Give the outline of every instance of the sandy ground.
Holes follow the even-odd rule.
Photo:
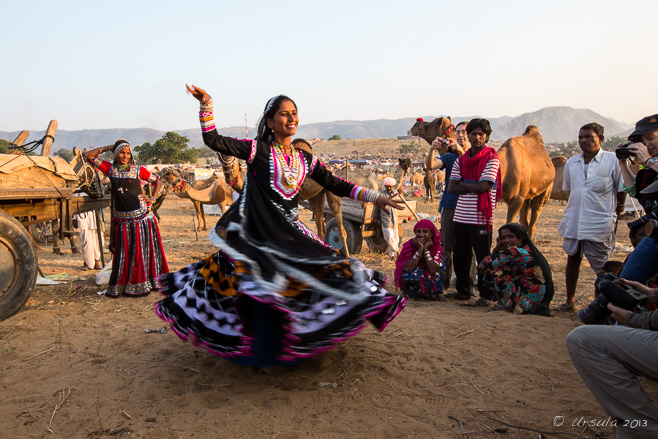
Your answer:
[[[494,313],[453,303],[413,301],[382,334],[370,327],[325,355],[283,375],[272,376],[255,369],[239,366],[182,342],[169,329],[163,334],[144,331],[164,327],[152,310],[156,297],[108,299],[96,293],[101,289],[92,282],[96,272],[82,271],[80,255],[54,256],[46,246],[38,254],[45,275],[67,274],[64,285],[36,288],[27,304],[19,313],[0,323],[0,377],[3,393],[0,410],[0,438],[173,438],[232,437],[284,439],[305,438],[460,438],[615,437],[611,426],[586,426],[591,422],[605,423],[607,417],[572,366],[564,344],[565,336],[579,324],[574,314],[562,314],[552,318]],[[161,210],[161,228],[170,267],[176,270],[213,251],[202,231],[197,241],[192,225],[192,203],[171,196]],[[557,231],[562,205],[552,201],[541,216],[535,239],[552,266],[556,285],[556,303],[564,301],[564,269],[566,260]],[[577,296],[578,307],[587,305],[593,296],[593,273],[584,261]],[[370,266],[392,276],[393,262],[365,250],[359,257]],[[658,384],[643,380],[650,394],[658,400]],[[619,225],[618,244],[628,246],[625,226]],[[501,205],[496,213],[496,225],[502,225],[506,206]],[[419,211],[432,214],[434,205],[419,202]],[[412,224],[405,224],[405,238],[410,238]],[[626,254],[617,251],[613,258],[621,260]],[[301,215],[308,222],[309,212]]]

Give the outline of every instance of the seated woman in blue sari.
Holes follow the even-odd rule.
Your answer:
[[[478,268],[485,284],[495,294],[497,301],[491,310],[505,310],[513,312],[516,307],[524,314],[536,314],[550,316],[549,307],[554,293],[554,289],[550,267],[547,261],[531,240],[524,228],[519,223],[508,223],[499,228],[499,234],[496,245],[491,255],[484,258]]]
[[[404,244],[396,261],[395,280],[396,288],[400,289],[406,296],[414,299],[420,298],[443,301],[447,300],[443,294],[442,282],[443,266],[441,260],[442,256],[441,235],[433,223],[428,220],[420,220],[414,227],[415,236]]]

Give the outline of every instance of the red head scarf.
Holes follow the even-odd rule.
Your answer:
[[[395,284],[397,289],[401,289],[403,285],[403,275],[405,266],[417,251],[417,248],[413,242],[413,239],[409,239],[403,246],[397,259],[394,276]],[[420,228],[431,230],[433,244],[429,251],[432,257],[436,260],[440,260],[442,255],[441,235],[434,223],[425,219],[417,222],[413,230],[415,231]],[[420,258],[418,266],[422,269],[424,274],[430,275],[424,258]]]

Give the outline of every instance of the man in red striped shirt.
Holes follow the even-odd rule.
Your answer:
[[[453,260],[456,277],[456,293],[447,296],[460,300],[470,300],[472,286],[469,275],[472,261],[472,254],[474,250],[478,264],[491,252],[493,217],[496,202],[501,196],[500,161],[494,149],[486,146],[492,131],[489,120],[477,118],[470,121],[466,128],[471,148],[454,163],[450,179],[449,192],[459,195],[454,215],[454,240],[456,244],[453,250]],[[489,297],[490,293],[483,287],[481,279],[478,279],[478,289],[481,296],[475,304],[479,306],[487,306],[493,297]]]

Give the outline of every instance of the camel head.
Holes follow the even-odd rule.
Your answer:
[[[300,138],[296,138],[292,143],[292,147],[293,146],[298,149],[302,150],[308,153],[313,154],[312,147],[306,140]]]
[[[523,134],[523,136],[537,137],[539,141],[543,144],[543,139],[536,126],[534,125],[528,125],[525,130]]]
[[[182,191],[185,185],[185,180],[181,176],[180,172],[176,169],[172,168],[165,168],[158,173],[160,180],[166,185],[170,186],[172,192],[176,193]]]
[[[412,162],[411,158],[407,157],[405,158],[399,158],[399,165],[398,169],[393,177],[396,179],[396,187],[393,189],[398,192],[402,192],[404,187],[404,183],[411,168]]]
[[[399,158],[399,166],[404,172],[408,171],[412,164],[411,158],[407,157],[405,158]]]
[[[447,117],[440,117],[435,119],[431,122],[425,122],[422,118],[418,118],[410,131],[413,136],[417,136],[423,138],[430,146],[436,137],[448,137],[455,138],[454,127],[452,124],[450,115]]]
[[[539,131],[535,125],[528,125],[523,133],[524,136],[541,136],[541,134],[539,134]]]

